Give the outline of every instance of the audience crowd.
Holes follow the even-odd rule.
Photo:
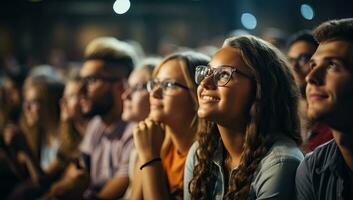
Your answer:
[[[43,65],[29,68],[23,67],[2,67],[0,91],[0,198],[12,200],[30,199],[51,200],[65,199],[104,200],[112,199],[153,200],[181,199],[290,200],[353,200],[353,18],[326,21],[311,30],[300,30],[287,39],[287,47],[277,46],[278,42],[244,33],[233,33],[228,36],[221,47],[191,48],[179,47],[165,57],[146,57],[130,43],[111,37],[96,38],[87,45],[80,65],[59,70],[55,66]]]

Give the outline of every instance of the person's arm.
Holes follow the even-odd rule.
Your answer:
[[[191,195],[189,189],[189,185],[193,177],[193,174],[194,168],[196,164],[196,151],[198,147],[198,143],[196,142],[195,142],[190,149],[186,160],[184,172],[184,179],[183,183],[184,183],[183,195],[183,199],[185,200],[189,200],[191,199]]]
[[[314,200],[315,198],[312,181],[311,171],[312,171],[309,166],[309,157],[306,157],[301,163],[298,168],[296,173],[296,177],[295,181],[296,189],[295,191],[296,195],[296,199],[299,200],[303,199],[308,200]]]
[[[128,176],[124,176],[126,177],[114,177],[106,183],[103,187],[97,194],[98,199],[102,199],[106,200],[111,199],[116,199],[123,196],[127,188],[129,183],[129,179]]]
[[[282,159],[269,164],[264,164],[267,166],[260,170],[258,175],[255,178],[254,190],[255,190],[257,200],[280,200],[285,199],[289,200],[295,198],[295,176],[297,168],[300,162],[300,160],[292,158],[288,158],[283,160]]]
[[[59,199],[81,199],[82,197],[83,192],[88,188],[89,182],[89,176],[88,172],[84,169],[79,169],[75,163],[70,163],[61,179],[54,183],[51,188],[49,192],[42,197],[43,200],[48,199],[58,198]]]
[[[130,197],[128,198],[131,200],[141,200],[143,199],[142,188],[142,175],[140,171],[139,166],[141,166],[141,164],[137,156],[136,159],[134,163],[133,169],[133,173]]]
[[[161,147],[165,136],[164,131],[159,124],[150,120],[146,120],[140,123],[134,130],[134,140],[136,148],[138,155],[141,160],[142,165],[145,165],[141,170],[142,178],[142,183],[143,199],[163,200],[167,200],[171,198],[170,197],[165,174],[163,170],[161,160],[156,160],[156,158],[160,158],[161,151]],[[149,161],[155,160],[153,163]],[[144,164],[150,163],[147,165]]]
[[[159,162],[154,162],[147,166],[142,169],[142,190],[144,199],[148,199],[163,200],[171,199],[169,193],[168,187],[167,186],[166,177],[163,170],[162,164],[159,160]]]
[[[17,168],[21,168],[21,166],[24,166],[28,172],[31,178],[34,182],[39,184],[40,180],[40,177],[44,176],[44,172],[41,168],[38,160],[31,150],[27,141],[24,134],[18,125],[14,124],[8,124],[5,129],[4,132],[4,141],[7,146],[8,146],[12,159],[16,161],[14,162],[17,166]]]

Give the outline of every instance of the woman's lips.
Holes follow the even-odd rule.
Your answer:
[[[320,101],[327,98],[328,96],[327,94],[321,93],[312,93],[308,95],[308,100],[312,102],[315,101]]]

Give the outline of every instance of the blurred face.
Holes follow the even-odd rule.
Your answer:
[[[83,88],[82,86],[83,97],[80,103],[81,103],[83,113],[88,117],[92,117],[96,115],[104,116],[113,108],[114,104],[114,93],[113,86],[122,81],[119,81],[105,70],[104,69],[105,62],[101,60],[89,60],[84,63],[80,73],[82,80]]]
[[[10,106],[15,108],[20,107],[21,107],[21,93],[20,89],[16,86],[14,82],[8,79],[5,83],[5,91],[6,97],[5,95],[6,104]]]
[[[62,98],[61,101],[61,120],[63,121],[80,119],[82,117],[82,113],[80,105],[80,92],[79,94],[80,88],[80,83],[77,81],[69,81],[65,87],[64,93]]]
[[[144,120],[148,115],[150,111],[149,94],[146,88],[146,84],[150,77],[150,72],[146,69],[137,68],[133,71],[129,77],[128,82],[128,87],[125,91],[122,96],[123,102],[123,110],[122,119],[125,121],[134,121],[136,122]]]
[[[194,104],[188,90],[186,86],[186,81],[184,77],[181,68],[180,63],[177,59],[173,59],[168,61],[161,66],[154,83],[150,88],[150,105],[151,103],[150,111],[150,117],[156,121],[162,122],[166,124],[172,124],[176,122],[183,121],[191,121],[195,114],[194,108]]]
[[[353,69],[353,44],[351,43],[340,40],[328,41],[320,44],[317,50],[310,61],[311,71],[306,78],[308,84],[307,85],[306,89],[308,105],[308,115],[311,119],[325,122],[329,124],[334,124],[338,122],[346,122],[352,118],[353,108],[353,77],[352,73]]]
[[[43,110],[41,103],[42,105],[42,100],[40,99],[40,95],[38,90],[37,90],[33,87],[28,87],[26,91],[24,93],[24,97],[23,110],[26,122],[27,123],[29,127],[33,127],[40,124],[38,124],[41,120],[40,115],[41,117],[42,108]]]
[[[216,53],[211,60],[208,66],[217,71],[218,68],[224,67],[231,68],[232,73],[222,73],[218,72],[219,77],[214,73],[207,76],[201,81],[197,91],[199,102],[199,106],[198,113],[199,117],[224,125],[229,126],[235,125],[233,123],[240,120],[243,121],[249,114],[249,110],[253,100],[253,85],[250,77],[251,73],[250,68],[245,65],[238,49],[229,47],[225,47],[216,52]],[[222,82],[223,77],[229,81]],[[220,78],[214,78],[215,76]],[[220,80],[217,83],[216,80]],[[235,68],[238,72],[234,70]],[[222,85],[224,86],[217,86]]]
[[[288,51],[288,55],[290,63],[291,68],[295,78],[295,80],[297,84],[301,89],[305,89],[306,83],[305,79],[306,75],[310,72],[310,67],[308,63],[311,57],[314,53],[316,49],[317,48],[313,45],[304,41],[298,41],[291,45],[291,46]]]

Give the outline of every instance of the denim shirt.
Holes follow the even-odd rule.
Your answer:
[[[300,162],[304,157],[302,153],[294,141],[288,138],[282,138],[273,144],[269,151],[261,161],[255,173],[250,187],[250,191],[247,199],[249,200],[272,199],[270,200],[279,199],[289,200],[294,198],[294,190],[295,186],[294,182],[296,170]],[[214,183],[213,190],[210,197],[207,199],[214,199],[218,200],[223,199],[226,192],[224,180],[224,174],[222,165],[224,148],[223,145],[220,141],[213,157],[211,158],[217,170],[213,172],[217,177]],[[189,188],[189,184],[193,176],[193,170],[197,163],[195,154],[199,144],[195,142],[189,152],[186,162],[184,176],[184,200],[188,200],[191,199]],[[230,174],[234,172],[233,170]]]
[[[296,176],[296,195],[298,200],[341,200],[345,199],[343,194],[344,190],[345,180],[350,178],[346,165],[339,149],[334,139],[316,149],[312,153],[308,154],[298,168]],[[349,187],[346,192],[350,192],[352,196],[352,192]]]

